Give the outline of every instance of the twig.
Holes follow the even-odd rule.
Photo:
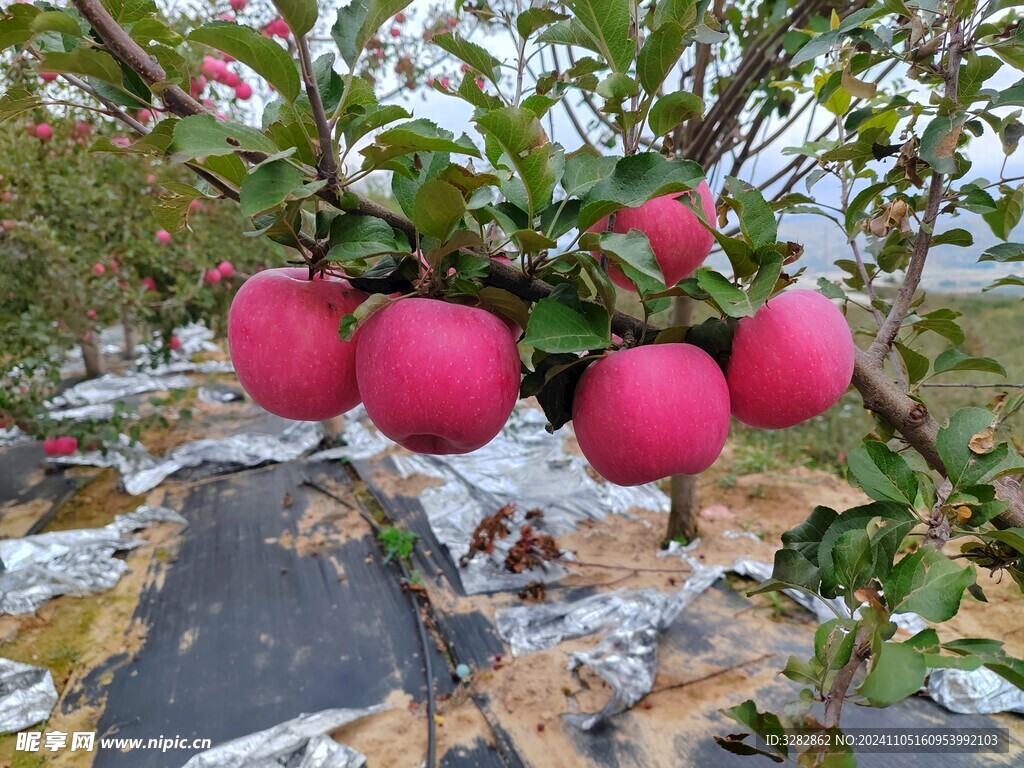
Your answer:
[[[982,389],[1024,389],[1024,383],[995,383],[991,384],[983,383],[922,383],[917,386],[923,387],[940,388],[959,388]]]
[[[824,727],[828,728],[838,728],[840,721],[841,711],[849,689],[858,670],[871,654],[870,631],[862,624],[857,631],[852,652],[850,658],[846,664],[838,670],[831,686],[825,697]]]
[[[331,130],[316,81],[310,52],[305,36],[297,36],[297,50],[306,91],[310,102],[312,114],[316,125],[320,147],[320,154],[317,167],[321,177],[327,181],[327,188],[332,189],[337,188],[339,183],[337,159],[334,154]]]
[[[758,657],[739,662],[703,676],[670,684],[653,689],[642,698],[647,698],[656,694],[671,690],[687,687],[705,682],[733,671],[762,662],[775,656],[775,653],[766,653]]]

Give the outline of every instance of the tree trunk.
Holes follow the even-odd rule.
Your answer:
[[[666,538],[670,540],[682,537],[691,542],[697,535],[697,513],[699,508],[696,487],[696,476],[677,475],[672,477],[670,490],[671,508]],[[690,297],[680,297],[675,300],[673,325],[689,326],[692,322],[696,303]]]
[[[88,340],[84,339],[80,342],[80,347],[84,363],[86,376],[91,379],[103,375],[103,360],[100,352],[98,336],[95,332],[91,332],[88,336]]]
[[[123,331],[123,339],[124,343],[123,354],[124,359],[129,360],[134,360],[136,356],[134,332],[132,328],[130,314],[126,307],[122,307],[121,314],[121,320]]]

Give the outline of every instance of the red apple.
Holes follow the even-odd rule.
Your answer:
[[[205,272],[204,279],[208,284],[212,285],[217,283],[221,280],[222,276],[221,272],[216,268],[211,268]]]
[[[53,138],[53,128],[47,123],[40,123],[35,128],[35,136],[45,142]]]
[[[9,231],[15,228],[17,222],[12,219],[5,219],[0,222],[0,227],[5,231]]]
[[[43,442],[43,449],[46,456],[53,456],[60,455],[57,446],[57,438],[46,438]]]
[[[647,235],[656,259],[664,275],[666,285],[673,286],[696,270],[707,257],[714,243],[714,237],[678,198],[683,195],[699,194],[705,216],[709,224],[714,225],[716,218],[714,199],[706,180],[691,192],[674,193],[653,199],[636,208],[625,208],[616,212],[613,231],[622,234],[636,228]],[[609,264],[608,275],[615,284],[625,289],[635,291],[635,287],[617,266]],[[592,225],[588,231],[599,232],[608,230],[609,216]]]
[[[100,276],[104,275],[106,270],[103,264],[98,262],[93,265],[92,269],[95,275]]]
[[[236,12],[240,12],[244,10],[247,4],[247,0],[229,0],[229,4],[232,9]]]
[[[54,447],[56,451],[56,455],[72,455],[78,448],[78,438],[67,436],[55,438]]]
[[[39,77],[45,82],[51,82],[57,79],[58,76],[57,73],[47,72],[40,72]]]
[[[151,122],[154,116],[152,111],[148,109],[141,109],[137,111],[136,116],[137,121],[143,124],[147,124]]]
[[[152,186],[152,185],[156,184],[157,179],[155,174],[148,174],[146,178],[146,183]]]
[[[161,229],[156,232],[155,236],[158,242],[162,244],[168,244],[171,240],[171,235],[168,231]]]
[[[369,417],[382,433],[409,449],[419,453],[445,454],[466,453],[478,449],[494,438],[506,422],[517,400],[520,381],[520,362],[518,350],[505,324],[490,312],[433,299],[403,299],[373,314],[357,334],[356,370],[360,391]]]
[[[613,483],[625,486],[637,485],[677,474],[695,475],[709,468],[720,454],[728,434],[730,422],[729,392],[724,375],[710,355],[693,345],[678,342],[638,347],[612,353],[585,369],[576,390],[573,405],[573,425],[581,451],[597,472]]]
[[[223,260],[215,267],[222,277],[229,278],[234,274],[234,268],[232,263],[226,260]]]
[[[176,351],[181,348],[181,342],[180,338],[175,335],[172,335],[168,343],[168,348],[172,351]]]
[[[140,280],[140,285],[145,288],[146,291],[151,292],[157,292],[157,286],[155,280],[151,277],[145,277]]]
[[[235,95],[237,99],[245,101],[251,98],[253,92],[251,86],[247,83],[243,82],[239,82],[234,88]]]
[[[224,76],[221,81],[223,84],[235,90],[242,82],[238,74],[232,71],[227,71],[226,69]]]
[[[352,288],[347,281],[332,277],[309,279],[306,268],[279,268],[265,270],[248,279],[234,296],[229,313],[228,336],[231,357],[239,380],[246,392],[267,411],[288,419],[315,421],[332,418],[352,408],[361,401],[355,372],[356,343],[340,341],[337,335],[341,318],[354,311],[368,296]]]
[[[791,427],[824,412],[839,400],[850,384],[854,365],[854,345],[851,332],[843,315],[830,300],[815,291],[794,289],[772,298],[751,317],[740,320],[734,336],[731,356],[727,371],[733,413],[740,421],[751,426],[772,429]]]
[[[88,319],[92,320],[96,319],[97,315],[96,311],[94,309],[91,309],[87,310],[86,315]]]

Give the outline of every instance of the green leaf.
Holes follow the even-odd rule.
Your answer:
[[[838,537],[832,550],[833,565],[836,582],[844,587],[847,593],[851,593],[868,584],[873,576],[873,565],[874,561],[869,534],[865,529],[854,529],[845,532]]]
[[[336,22],[331,29],[331,35],[343,59],[352,71],[367,43],[388,19],[404,9],[410,4],[411,0],[353,0],[350,4],[339,9]]]
[[[516,28],[521,38],[525,39],[529,37],[542,27],[568,18],[567,16],[550,8],[540,7],[534,7],[526,10],[518,15],[516,19]]]
[[[330,236],[331,247],[327,256],[327,260],[342,262],[366,258],[388,252],[397,253],[408,252],[410,246],[404,237],[399,238],[387,223],[375,217],[345,214],[335,218],[331,225]]]
[[[697,187],[704,178],[703,171],[699,165],[691,161],[676,159],[668,160],[656,152],[644,152],[618,159],[614,170],[590,189],[584,197],[578,225],[581,230],[585,230],[614,211],[627,207],[638,207],[652,198],[675,192],[683,192]]]
[[[944,174],[956,174],[957,167],[954,155],[958,140],[962,131],[963,119],[945,115],[939,115],[932,119],[926,128],[921,138],[920,157],[931,166],[934,171]]]
[[[608,315],[604,308],[590,302],[581,302],[578,310],[556,299],[549,297],[536,302],[532,311],[523,343],[547,352],[577,353],[607,347],[610,342],[608,335]]]
[[[915,330],[927,330],[939,334],[956,345],[962,344],[965,339],[964,332],[955,321],[960,314],[950,310],[935,310],[914,321]]]
[[[1024,243],[1001,243],[988,248],[978,259],[979,262],[989,261],[1001,263],[1016,262],[1024,261]]]
[[[751,307],[756,311],[765,303],[771,295],[781,276],[783,263],[780,255],[776,253],[770,253],[763,258],[762,263],[753,280],[747,288],[747,297]]]
[[[652,278],[664,285],[664,275],[656,259],[647,236],[641,230],[633,229],[624,234],[610,233],[590,233],[581,238],[581,247],[587,250],[599,250],[611,256],[612,260],[620,264],[626,264],[639,272]]]
[[[889,576],[882,581],[887,604],[892,613],[913,612],[932,622],[947,621],[957,613],[964,590],[975,583],[975,573],[971,566],[961,567],[933,547],[923,547],[917,551],[907,555],[894,565]]]
[[[50,31],[62,34],[75,38],[82,36],[83,31],[78,22],[68,13],[59,10],[39,13],[32,19],[31,28],[34,33],[38,33]]]
[[[810,562],[817,565],[819,548],[826,531],[839,516],[835,510],[824,506],[817,506],[805,522],[782,534],[782,541],[785,548],[795,550],[801,554]]]
[[[18,87],[7,90],[0,98],[0,122],[6,121],[26,112],[33,110],[41,104],[41,100],[37,96],[27,89]]]
[[[560,183],[568,198],[583,195],[598,182],[609,175],[615,167],[617,158],[611,156],[597,155],[587,151],[581,151],[567,156],[563,173]]]
[[[965,354],[955,349],[948,349],[942,353],[935,359],[934,370],[936,374],[954,371],[975,371],[995,373],[1003,376],[1007,375],[1004,367],[997,361],[988,357],[973,357]]]
[[[0,18],[0,50],[22,45],[30,40],[35,34],[32,29],[32,24],[34,17],[40,14],[40,10],[31,4],[23,3],[9,3],[3,10],[6,18]]]
[[[932,246],[945,245],[951,245],[961,247],[968,247],[974,244],[974,240],[972,235],[968,230],[958,228],[937,234],[933,237]]]
[[[630,37],[631,13],[629,0],[567,0],[566,4],[573,13],[576,19],[587,31],[594,42],[596,50],[601,54],[612,69],[620,73],[626,73],[634,58],[635,44]]]
[[[732,177],[726,177],[726,185],[738,207],[739,222],[741,230],[755,250],[775,244],[777,238],[777,224],[775,214],[771,207],[764,199],[760,191],[748,184]]]
[[[662,0],[656,4],[654,11],[653,25],[655,30],[666,24],[674,23],[679,25],[685,30],[691,30],[696,27],[698,19],[698,10],[696,0]]]
[[[489,158],[496,167],[513,167],[525,188],[528,216],[532,219],[533,215],[544,207],[550,199],[557,180],[555,168],[554,149],[537,117],[528,110],[510,107],[491,111],[477,117],[476,122],[489,138],[500,147],[500,153],[489,153]]]
[[[598,83],[595,92],[601,97],[612,103],[619,104],[626,99],[639,94],[639,87],[636,81],[628,75],[617,73],[612,73]]]
[[[975,453],[971,448],[971,440],[977,435],[990,429],[995,418],[989,410],[977,407],[960,409],[950,419],[948,425],[940,428],[936,440],[936,448],[946,467],[948,478],[954,487],[988,482],[1000,475],[1019,468],[1024,468],[1024,460],[1015,451],[1011,452],[1005,443],[984,454]]]
[[[454,134],[425,119],[418,119],[389,129],[377,135],[374,144],[363,149],[362,153],[366,159],[364,166],[378,167],[400,156],[414,153],[435,152],[458,153],[480,158],[479,150],[464,133],[458,140],[454,139]]]
[[[301,188],[306,179],[300,171],[283,159],[262,164],[248,175],[242,184],[240,192],[240,204],[243,216],[252,217],[269,210],[283,203]]]
[[[894,344],[903,361],[907,371],[908,379],[910,384],[915,384],[925,377],[928,373],[930,367],[930,363],[927,357],[899,342],[895,342]]]
[[[878,644],[874,650],[872,666],[858,690],[860,694],[877,706],[887,706],[902,700],[918,692],[923,684],[927,673],[924,656],[912,647],[905,644],[888,642]]]
[[[785,585],[795,585],[816,592],[820,583],[820,573],[819,568],[796,549],[790,548],[785,548],[775,552],[772,580]],[[766,585],[761,585],[753,594],[763,591]]]
[[[649,127],[655,136],[662,136],[671,132],[680,124],[692,118],[701,116],[704,111],[704,101],[692,93],[684,91],[677,91],[668,94],[658,99],[651,108],[648,119]]]
[[[999,541],[1007,544],[1019,553],[1024,554],[1024,528],[1007,528],[1009,529],[986,531],[983,538]]]
[[[852,530],[868,531],[873,557],[873,576],[880,577],[887,575],[892,567],[892,562],[906,535],[916,522],[916,518],[911,514],[906,505],[887,501],[880,501],[846,510],[831,524],[823,536],[818,549],[817,561],[821,571],[822,582],[819,592],[826,597],[834,597],[838,594],[837,589],[841,584],[834,557],[834,550],[837,542],[842,535]],[[847,600],[851,597],[847,591]]]
[[[717,739],[719,745],[739,754],[765,754],[777,762],[782,762],[782,758],[788,755],[788,749],[784,735],[785,731],[777,715],[771,712],[759,712],[754,700],[746,700],[741,704],[721,712],[761,737],[758,743],[766,743],[765,736],[772,736],[779,737],[773,742],[779,746],[770,747],[774,754],[762,751],[749,745],[733,742],[733,746],[723,744],[723,739]],[[752,751],[738,751],[732,746],[745,747]],[[736,734],[738,740],[747,734]]]
[[[180,120],[175,127],[173,141],[169,148],[170,154],[193,158],[214,155],[226,155],[241,151],[257,152],[271,155],[281,150],[277,145],[257,130],[241,124],[223,121],[218,121],[213,115],[195,115]]]
[[[679,25],[672,22],[662,25],[649,35],[643,45],[637,60],[636,73],[640,83],[648,94],[655,94],[661,86],[668,74],[677,63],[684,49],[684,29]]]
[[[464,38],[456,36],[453,32],[433,36],[433,41],[436,45],[454,56],[495,84],[500,80],[500,70],[501,62],[483,47]]]
[[[369,109],[364,115],[356,118],[345,127],[344,134],[347,145],[351,146],[364,136],[381,127],[397,120],[411,117],[406,109],[398,105],[384,105]]]
[[[417,193],[412,214],[413,221],[420,233],[444,242],[459,222],[466,211],[466,204],[461,192],[454,186],[438,179],[431,179],[424,182]]]
[[[724,313],[730,317],[738,318],[752,316],[755,311],[746,294],[723,275],[707,267],[700,267],[695,274],[698,284],[703,290],[707,292]]]
[[[274,4],[289,27],[296,36],[303,36],[313,29],[318,17],[317,0],[273,0]]]
[[[919,488],[917,476],[904,459],[880,441],[867,441],[850,453],[848,461],[849,468],[864,492],[874,500],[887,500],[904,503],[912,507],[917,497]]]
[[[75,74],[95,78],[119,88],[123,87],[123,74],[116,60],[108,53],[92,48],[81,46],[70,52],[47,52],[41,65],[42,69],[49,72]]]
[[[789,65],[795,67],[829,52],[833,45],[836,45],[840,40],[840,33],[836,30],[831,30],[809,40],[793,57]]]
[[[300,93],[300,80],[298,70],[294,61],[285,49],[269,38],[250,28],[232,22],[212,21],[192,31],[188,36],[189,41],[203,44],[224,52],[250,67],[271,84],[287,101],[294,101]]]
[[[992,212],[983,214],[983,218],[989,225],[995,235],[1001,239],[1007,240],[1020,221],[1024,212],[1024,184],[1004,194],[996,203],[996,209]]]

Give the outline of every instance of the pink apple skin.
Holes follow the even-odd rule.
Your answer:
[[[40,72],[39,76],[42,80],[46,82],[50,82],[56,80],[58,75],[56,73],[48,72]]]
[[[240,100],[246,101],[251,98],[253,92],[251,87],[248,83],[240,82],[234,88],[235,96]]]
[[[677,474],[696,475],[710,467],[721,453],[729,431],[730,413],[728,387],[720,368],[708,354],[691,344],[669,343],[638,347],[613,353],[586,368],[576,389],[573,405],[573,425],[580,448],[595,470],[612,483],[624,486],[634,486]]]
[[[67,436],[55,438],[54,446],[57,455],[72,455],[78,448],[78,438]]]
[[[854,342],[845,318],[829,299],[816,292],[808,290],[791,290],[772,298],[751,317],[741,319],[734,336],[731,356],[727,371],[733,415],[748,426],[770,429],[791,427],[826,411],[839,400],[850,384],[854,365]]]
[[[287,419],[317,421],[333,418],[355,407],[361,401],[355,373],[356,343],[340,341],[337,335],[341,319],[356,309],[368,296],[354,289],[346,281],[332,277],[309,280],[306,268],[279,268],[265,270],[248,279],[235,294],[229,313],[228,337],[231,356],[239,380],[246,392],[267,411]]]
[[[232,263],[226,260],[224,260],[218,264],[216,268],[217,270],[223,278],[230,278],[234,273],[234,268]]]
[[[171,351],[175,351],[181,348],[181,342],[180,338],[175,335],[172,335],[168,343],[168,347]]]
[[[620,234],[628,233],[632,229],[641,230],[648,236],[656,259],[663,271],[666,285],[673,286],[696,270],[707,257],[714,243],[714,237],[685,205],[677,200],[683,193],[673,193],[653,199],[636,208],[623,208],[616,213],[613,231]],[[705,180],[694,191],[700,194],[705,217],[712,226],[716,220],[714,198]],[[608,275],[616,285],[635,292],[635,288],[618,267],[609,264]],[[595,232],[607,231],[608,216],[592,226],[588,231]]]
[[[92,269],[95,275],[100,276],[105,275],[106,269],[103,264],[97,262],[93,265]]]
[[[435,300],[414,298],[401,300],[373,314],[357,333],[356,373],[367,414],[381,432],[415,453],[460,454],[477,450],[495,437],[507,420],[518,397],[520,381],[520,359],[516,345],[505,324],[494,315],[482,309]]]
[[[162,229],[157,231],[155,236],[158,242],[162,244],[166,244],[170,242],[171,238],[171,234],[167,231]]]
[[[207,270],[204,276],[204,281],[211,285],[218,283],[222,277],[222,273],[216,268],[212,268]]]
[[[36,126],[34,135],[42,141],[49,141],[53,136],[53,129],[48,123],[41,123]]]
[[[43,449],[46,456],[54,456],[59,455],[57,444],[57,438],[46,438],[43,442]]]

